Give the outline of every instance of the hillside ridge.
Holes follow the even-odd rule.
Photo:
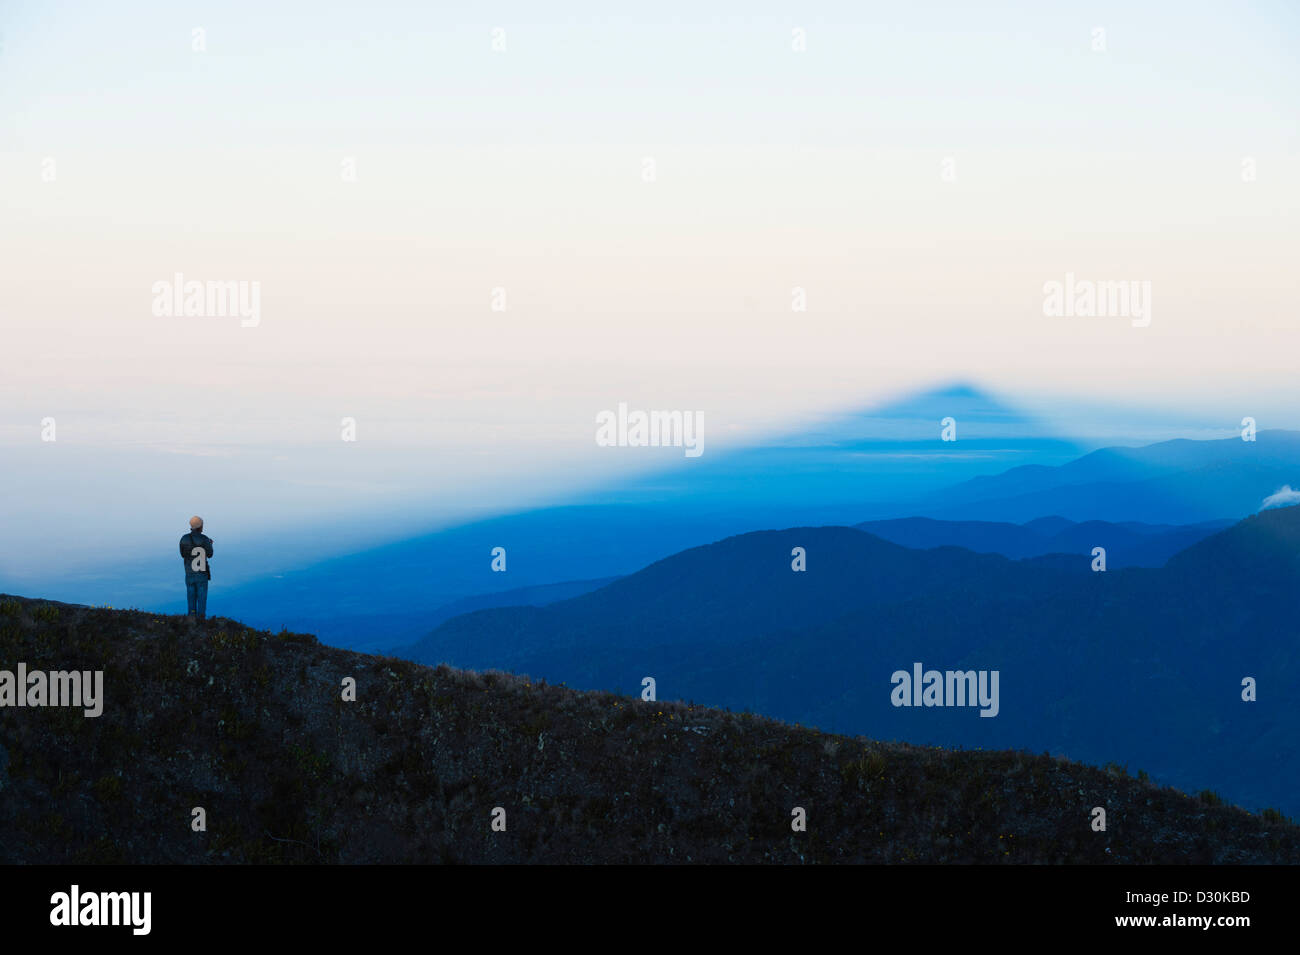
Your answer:
[[[103,714],[93,719],[72,708],[0,708],[0,830],[17,836],[0,841],[0,863],[404,862],[1128,862],[1300,862],[1300,829],[1277,816],[1262,817],[1107,770],[1023,752],[954,751],[836,736],[747,714],[570,689],[502,673],[461,671],[325,647],[310,635],[262,632],[221,617],[192,632],[179,617],[0,595],[0,659],[38,669],[103,670]],[[1090,830],[1094,806],[1107,808],[1108,831]],[[794,809],[807,812],[807,832],[791,831]],[[492,812],[505,809],[507,831],[492,831]],[[206,831],[190,828],[196,806],[206,811]],[[343,702],[341,685],[355,679],[356,702]]]

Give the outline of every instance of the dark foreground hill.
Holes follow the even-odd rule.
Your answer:
[[[71,708],[0,708],[0,863],[132,862],[1073,862],[1300,862],[1300,829],[1276,816],[1262,817],[1112,772],[1025,752],[951,751],[835,736],[748,715],[576,690],[497,673],[474,673],[327,648],[308,635],[261,632],[222,618],[191,632],[181,618],[0,596],[0,666],[104,671],[104,713],[92,719]],[[1088,823],[1094,806],[1106,808],[1107,831],[1095,833]],[[796,806],[806,811],[807,832],[790,828]],[[342,680],[356,679],[356,702],[342,700]],[[206,812],[206,832],[191,828],[196,806]],[[506,831],[492,831],[492,813],[505,812]]]

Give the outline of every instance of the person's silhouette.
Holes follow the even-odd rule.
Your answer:
[[[185,575],[189,618],[192,624],[205,622],[207,592],[210,575],[208,562],[213,555],[213,541],[202,533],[203,523],[201,517],[195,516],[189,520],[191,531],[181,538],[179,548],[182,559],[185,563]]]

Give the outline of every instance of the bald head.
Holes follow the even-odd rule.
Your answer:
[[[193,516],[189,521],[190,528],[194,531],[201,531],[203,527],[203,521],[201,517],[197,516]]]

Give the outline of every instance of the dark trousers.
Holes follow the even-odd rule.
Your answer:
[[[186,585],[189,615],[196,618],[201,623],[205,618],[208,581],[206,577],[186,577]]]

